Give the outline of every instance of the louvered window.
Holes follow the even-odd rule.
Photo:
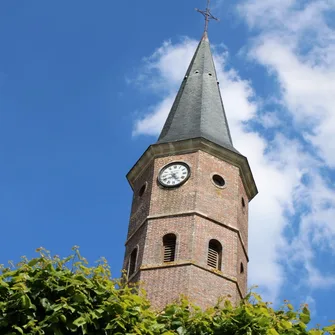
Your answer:
[[[211,240],[209,243],[208,252],[207,265],[211,267],[216,269],[221,270],[222,251],[222,247],[220,243],[216,240]]]
[[[217,268],[218,266],[218,255],[219,257],[217,250],[216,250],[213,248],[209,247],[208,254],[208,265],[214,268]]]
[[[128,275],[129,277],[134,273],[136,268],[137,254],[137,248],[135,248],[132,252],[130,256],[129,263]]]
[[[171,262],[173,262],[175,259],[176,245],[176,235],[172,234],[168,234],[163,237],[163,259],[164,263]]]

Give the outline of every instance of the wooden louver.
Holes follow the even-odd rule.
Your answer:
[[[219,256],[217,251],[211,248],[209,248],[208,253],[208,259],[207,263],[210,267],[217,268],[218,268],[218,260]]]
[[[176,241],[176,236],[172,234],[167,234],[169,235],[164,236],[163,240],[164,252],[163,259],[164,263],[169,262],[173,262],[175,259]]]
[[[221,266],[221,253],[222,249],[221,245],[218,241],[214,240],[211,240],[209,244],[208,251],[207,265],[213,268],[220,270]]]

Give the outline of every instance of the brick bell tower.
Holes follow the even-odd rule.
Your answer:
[[[127,175],[128,180],[134,192],[123,268],[128,272],[129,282],[140,282],[153,306],[159,309],[179,298],[181,294],[185,295],[192,301],[203,308],[216,304],[218,297],[230,295],[232,301],[236,302],[247,293],[248,234],[248,203],[258,192],[247,159],[236,150],[233,145],[221,97],[206,29],[192,59],[158,141],[146,150]]]

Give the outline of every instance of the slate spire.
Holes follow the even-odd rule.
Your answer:
[[[199,43],[174,102],[158,140],[158,143],[164,143],[196,138],[204,138],[234,152],[238,152],[233,146],[228,124],[220,92],[218,81],[208,38],[207,32],[205,31]]]

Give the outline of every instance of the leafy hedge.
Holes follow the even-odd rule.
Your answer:
[[[108,335],[129,334],[168,335],[177,334],[181,335],[192,334],[242,335],[240,334],[275,335],[280,334],[295,335],[299,334],[318,335],[328,333],[335,334],[335,326],[308,330],[307,325],[310,320],[310,315],[307,305],[295,312],[288,302],[282,309],[276,311],[267,303],[263,302],[257,294],[252,293],[235,308],[228,301],[222,302],[216,306],[204,311],[183,299],[177,304],[168,305],[163,311],[157,312],[150,308],[150,303],[132,287],[122,284],[122,280],[112,280],[109,266],[104,259],[96,266],[89,268],[76,247],[73,254],[65,259],[50,256],[48,252],[41,248],[37,250],[40,254],[38,258],[30,260],[25,259],[14,268],[0,268],[0,334],[35,334],[58,335],[77,334]]]

